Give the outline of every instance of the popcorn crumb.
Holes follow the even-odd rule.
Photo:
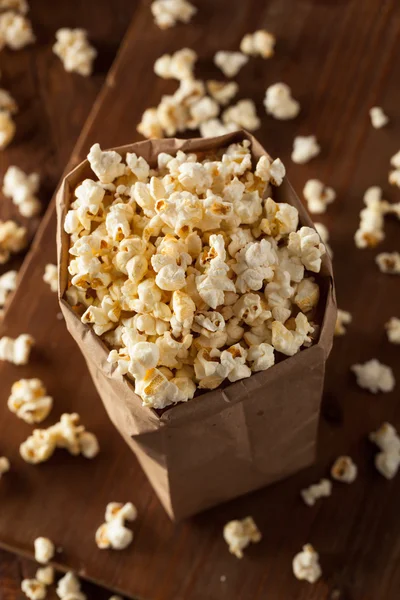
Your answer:
[[[0,110],[0,150],[4,150],[11,142],[15,135],[16,127],[11,115],[8,111]],[[0,34],[1,37],[1,31]]]
[[[317,214],[325,213],[328,205],[332,203],[336,198],[336,194],[333,188],[327,186],[317,179],[311,179],[307,181],[303,190],[303,194],[307,202],[309,212]]]
[[[260,56],[265,59],[272,57],[274,53],[274,48],[276,41],[276,39],[274,35],[265,30],[259,30],[251,34],[246,34],[243,38],[240,45],[240,50],[245,54],[253,56]]]
[[[43,281],[49,285],[52,292],[56,293],[58,290],[58,275],[57,266],[49,263],[45,267],[45,271],[43,277]]]
[[[39,581],[35,579],[24,579],[21,583],[21,589],[27,598],[31,600],[42,600],[46,597],[47,593],[47,589],[45,585]]]
[[[320,147],[317,141],[315,136],[311,135],[312,136],[299,136],[295,137],[293,147],[292,156],[291,154],[292,161],[298,164],[305,164],[320,153]]]
[[[34,540],[35,559],[38,563],[43,564],[47,564],[54,557],[55,551],[55,547],[52,541],[45,537],[39,537]]]
[[[356,246],[359,248],[374,247],[382,241],[385,237],[384,230],[384,214],[388,203],[382,199],[382,189],[377,186],[372,186],[365,191],[364,198],[364,203],[366,206],[360,213],[360,222],[359,227],[354,236]]]
[[[56,592],[58,596],[61,600],[86,600],[86,595],[81,592],[81,585],[79,580],[73,572],[69,571],[59,580],[57,585]]]
[[[6,272],[0,276],[0,316],[1,314],[1,309],[5,306],[8,296],[16,289],[17,275],[17,271],[14,270]]]
[[[400,319],[395,317],[393,317],[385,324],[385,328],[387,332],[387,336],[389,341],[394,344],[400,344]]]
[[[54,581],[55,574],[54,572],[54,568],[50,566],[46,566],[48,567],[39,568],[36,572],[35,579],[41,583],[47,586],[53,585]]]
[[[382,273],[394,275],[400,275],[400,253],[396,252],[388,253],[384,252],[379,254],[375,257],[375,261],[379,268]]]
[[[290,87],[284,83],[277,83],[268,87],[265,94],[264,103],[266,112],[278,120],[287,120],[295,118],[300,113],[300,104],[292,96]],[[308,138],[300,138],[304,140]]]
[[[189,23],[194,15],[197,11],[196,7],[186,0],[154,0],[151,5],[151,10],[154,17],[154,20],[160,29],[166,29],[175,26],[178,21],[185,23]]]
[[[366,389],[375,394],[379,392],[383,392],[387,393],[392,391],[395,386],[395,379],[391,368],[381,363],[376,359],[372,359],[363,364],[357,364],[352,366],[351,369],[355,374],[357,379],[357,384],[362,388]]]
[[[53,406],[53,398],[46,395],[46,389],[40,379],[21,379],[13,384],[11,390],[11,394],[8,399],[8,406],[9,410],[17,415],[17,417],[29,424],[39,423],[46,419],[50,412]]]
[[[74,29],[62,28],[56,32],[56,42],[53,46],[53,52],[62,60],[65,71],[70,72],[75,72],[83,76],[91,76],[93,68],[93,62],[97,55],[97,51],[89,42],[87,38],[87,31],[79,28]]]
[[[15,205],[17,206],[21,215],[28,218],[37,215],[41,209],[41,204],[36,195],[39,188],[39,175],[36,173],[27,174],[16,166],[10,166],[5,173],[3,184],[3,192],[6,197],[10,197]]]
[[[255,523],[252,517],[247,517],[241,520],[233,520],[229,522],[224,526],[223,535],[224,538],[229,547],[229,551],[238,558],[243,558],[243,551],[251,542],[256,543],[261,540],[262,536]]]
[[[398,187],[400,187],[400,149],[396,154],[392,156],[391,161],[391,165],[395,168],[389,174],[389,183]]]
[[[385,478],[390,479],[394,478],[398,471],[400,464],[400,439],[395,428],[389,422],[384,422],[376,432],[372,432],[369,436],[369,439],[379,447],[381,451],[375,456],[375,465],[377,469]]]
[[[241,100],[235,105],[231,106],[225,110],[222,116],[222,119],[225,125],[232,123],[239,128],[243,128],[249,131],[253,131],[259,128],[261,124],[260,120],[257,115],[256,107],[253,101],[249,99]]]
[[[306,544],[301,552],[296,555],[293,560],[293,572],[296,578],[300,580],[305,580],[310,583],[314,583],[321,577],[322,573],[319,563],[319,556],[311,544]]]
[[[338,481],[349,484],[354,482],[357,476],[357,466],[349,456],[339,456],[335,461],[331,469],[331,474],[332,478]]]
[[[213,80],[208,80],[207,83],[207,89],[212,98],[217,101],[220,105],[224,106],[228,104],[233,98],[237,94],[239,87],[237,83],[233,81],[228,81],[228,82]]]
[[[0,14],[0,49],[6,46],[13,50],[19,50],[35,41],[35,37],[33,33],[30,21],[25,16],[16,13],[11,10]]]
[[[240,52],[218,51],[214,57],[214,62],[217,67],[221,70],[226,77],[231,78],[236,76],[240,70],[248,61],[248,57]]]
[[[301,495],[306,505],[310,506],[314,506],[316,501],[320,498],[325,497],[330,497],[332,490],[332,483],[327,479],[321,479],[319,483],[310,486],[306,488],[301,491]]]
[[[375,129],[379,129],[383,127],[388,124],[389,120],[389,119],[381,107],[372,107],[369,112],[371,120],[372,125]]]
[[[107,504],[105,516],[105,522],[97,529],[95,537],[97,546],[101,549],[111,548],[117,550],[123,550],[133,541],[133,532],[129,529],[125,527],[125,521],[134,521],[137,517],[137,511],[135,507],[132,503],[128,503],[124,504],[116,502]]]
[[[18,253],[24,249],[27,243],[26,236],[26,228],[20,227],[13,220],[3,221],[0,220],[0,265],[6,263],[9,259],[12,253]],[[0,130],[1,128],[1,111],[0,113]]]
[[[188,48],[184,48],[179,50],[172,55],[165,54],[158,58],[154,64],[154,72],[160,77],[164,79],[175,79],[179,81],[186,79],[191,79],[193,75],[194,66],[197,59],[197,53]]]
[[[10,470],[10,462],[8,458],[3,456],[0,456],[0,478],[1,480],[2,476]]]
[[[337,311],[337,315],[334,333],[335,336],[344,336],[347,332],[345,325],[351,324],[352,320],[352,316],[349,312],[338,309]]]
[[[8,361],[16,365],[25,365],[28,363],[31,349],[34,344],[34,340],[33,337],[27,334],[21,334],[15,339],[5,336],[0,339],[0,360]]]

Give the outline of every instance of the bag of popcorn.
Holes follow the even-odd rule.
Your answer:
[[[317,430],[325,364],[331,348],[336,312],[331,261],[310,219],[287,180],[281,160],[273,160],[250,134],[240,131],[215,138],[184,140],[172,139],[148,140],[104,152],[97,143],[90,150],[88,159],[66,176],[57,197],[58,223],[59,298],[66,325],[87,361],[89,371],[112,422],[136,455],[171,519],[180,519],[281,479],[314,462]]]

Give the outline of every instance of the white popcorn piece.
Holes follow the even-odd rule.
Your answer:
[[[81,585],[79,580],[73,572],[69,571],[58,581],[56,591],[58,597],[62,600],[86,600],[86,595],[81,592]]]
[[[274,160],[271,162],[268,157],[262,156],[258,161],[256,168],[255,175],[261,179],[264,183],[270,183],[275,186],[280,186],[286,174],[286,170],[282,162],[279,158]]]
[[[391,368],[381,363],[376,359],[372,359],[363,364],[356,364],[351,367],[351,369],[355,374],[357,379],[357,383],[361,388],[366,389],[375,394],[379,392],[389,393],[395,388],[395,379]]]
[[[301,496],[303,500],[307,506],[314,506],[317,500],[324,497],[329,497],[332,492],[332,484],[330,480],[326,479],[321,479],[319,483],[311,485],[301,491]]]
[[[27,242],[26,237],[26,227],[19,227],[15,222],[10,220],[6,221],[0,221],[0,265],[5,263],[9,260],[11,253],[17,253],[21,251],[25,248]]]
[[[87,157],[91,168],[101,182],[106,184],[111,183],[117,178],[124,174],[125,170],[125,166],[122,162],[122,158],[116,151],[102,151],[99,144],[97,143],[90,148],[90,151]]]
[[[0,360],[8,361],[16,365],[25,365],[28,363],[31,349],[34,344],[34,338],[28,334],[21,334],[15,339],[5,336],[0,339]]]
[[[337,481],[349,484],[354,482],[357,476],[358,471],[357,466],[349,456],[339,456],[335,461],[331,469],[331,477]]]
[[[219,68],[220,68],[224,75],[229,78],[235,77],[243,66],[248,62],[248,57],[240,52],[218,51],[214,57],[214,64]]]
[[[16,129],[15,123],[11,116],[9,112],[4,110],[0,110],[0,150],[4,150],[11,142],[15,135]],[[1,38],[1,31],[0,33],[0,40]]]
[[[12,10],[21,14],[25,14],[29,11],[29,6],[27,0],[0,0],[0,11]]]
[[[304,314],[312,310],[318,303],[320,294],[318,285],[313,278],[305,278],[298,284],[294,301],[295,303]]]
[[[207,96],[206,96],[191,104],[189,109],[190,119],[187,127],[196,128],[200,126],[201,124],[209,121],[217,116],[219,112],[219,106],[216,101]]]
[[[176,25],[178,21],[185,23],[189,23],[194,15],[197,11],[196,7],[186,0],[152,0],[151,9],[155,22],[160,29],[167,29]]]
[[[184,48],[179,50],[172,55],[164,54],[154,63],[154,72],[160,77],[164,79],[175,79],[179,81],[186,79],[191,79],[193,75],[194,66],[197,59],[197,55],[196,52],[188,48]]]
[[[22,170],[15,166],[10,166],[5,173],[3,184],[3,192],[5,196],[12,198],[13,203],[17,206],[22,216],[27,217],[32,217],[36,215],[40,212],[41,206],[40,202],[36,196],[39,186],[39,176],[36,172],[26,175]]]
[[[8,399],[8,406],[9,410],[17,415],[17,417],[29,424],[39,423],[46,419],[50,412],[53,406],[53,398],[46,395],[46,389],[40,379],[21,379],[13,384],[11,390],[11,394]]]
[[[31,600],[42,600],[46,597],[47,593],[47,589],[45,585],[41,582],[36,579],[23,579],[21,583],[21,589],[27,598]]]
[[[306,269],[316,273],[320,272],[321,264],[321,258],[325,252],[325,247],[320,241],[319,235],[317,233],[313,228],[307,227],[302,227],[296,232],[291,232],[289,235],[288,249],[290,254],[299,258]]]
[[[372,125],[375,129],[379,129],[387,125],[389,121],[389,119],[387,115],[386,115],[381,107],[372,107],[369,112],[370,117]]]
[[[249,99],[245,99],[240,101],[235,105],[231,106],[225,110],[222,116],[223,122],[227,125],[232,123],[239,128],[243,128],[248,130],[253,131],[259,128],[261,124],[261,122],[257,115],[256,107],[253,101]]]
[[[391,161],[390,160],[391,164],[394,168],[389,174],[389,182],[391,185],[395,185],[400,188],[400,149],[396,154],[392,156]]]
[[[388,341],[394,344],[400,344],[400,319],[396,317],[393,317],[385,324],[385,328],[387,332]]]
[[[375,257],[375,261],[379,268],[382,273],[393,275],[400,275],[400,252],[393,252],[391,253],[380,253]]]
[[[13,50],[19,50],[35,41],[35,37],[33,33],[30,21],[24,16],[16,13],[10,10],[0,14],[0,49],[6,46]]]
[[[314,329],[308,321],[306,316],[299,312],[294,321],[295,330],[291,330],[286,327],[288,323],[284,324],[278,321],[274,321],[271,326],[272,334],[272,345],[277,351],[288,356],[292,356],[298,352],[304,343],[310,343],[311,339],[308,334],[313,333]]]
[[[58,278],[57,265],[51,264],[50,263],[45,266],[45,271],[43,277],[43,281],[49,285],[52,292],[56,293],[58,290]]]
[[[200,132],[202,137],[217,137],[237,130],[237,127],[234,123],[224,124],[218,119],[214,118],[203,122],[199,125]]]
[[[314,583],[321,577],[322,573],[319,561],[319,556],[311,544],[306,544],[303,548],[301,552],[294,557],[292,565],[295,577],[300,580],[305,580],[310,583]]]
[[[264,103],[266,112],[278,120],[288,120],[297,117],[300,111],[300,104],[292,96],[290,87],[284,83],[277,83],[268,87],[265,94]]]
[[[333,188],[327,186],[317,179],[311,179],[307,181],[303,190],[303,194],[307,202],[309,212],[317,214],[321,214],[326,212],[327,206],[335,200],[336,194]]]
[[[1,480],[2,476],[10,470],[10,462],[8,458],[3,456],[0,456],[0,478]]]
[[[55,574],[54,572],[54,568],[50,566],[49,566],[37,569],[35,577],[36,580],[48,587],[54,583]]]
[[[338,309],[337,312],[337,316],[335,325],[334,336],[341,336],[346,335],[347,331],[345,326],[352,322],[352,316],[349,312]]]
[[[260,343],[260,344],[251,346],[247,353],[247,357],[248,361],[252,363],[251,370],[255,372],[266,370],[275,364],[274,348],[271,344],[265,343]]]
[[[239,87],[237,83],[233,81],[228,81],[208,80],[207,83],[207,89],[212,98],[217,101],[220,105],[224,106],[228,104],[233,98],[237,94]]]
[[[387,204],[382,198],[382,189],[376,185],[367,189],[364,195],[364,202],[366,206],[360,213],[360,222],[359,227],[354,236],[356,246],[359,248],[374,247],[383,240],[385,236],[384,231],[384,216]]]
[[[332,259],[333,257],[333,253],[332,249],[329,244],[329,238],[330,236],[328,228],[323,224],[318,222],[314,222],[314,226],[318,233],[325,247],[327,252],[330,256]]]
[[[243,558],[243,551],[251,542],[256,543],[261,540],[262,536],[255,523],[252,517],[247,517],[241,520],[233,520],[229,522],[224,526],[223,535],[224,538],[229,547],[229,551],[238,558]]]
[[[150,108],[146,109],[142,116],[141,122],[137,125],[137,130],[140,134],[149,139],[152,138],[163,138],[164,136],[163,129],[160,123],[157,110],[156,108]]]
[[[0,317],[1,315],[1,309],[5,306],[8,296],[16,289],[17,277],[17,271],[12,270],[7,272],[0,276]]]
[[[62,60],[65,71],[70,72],[75,72],[83,76],[91,76],[93,68],[93,62],[97,55],[97,51],[89,42],[87,38],[87,30],[76,28],[77,29],[62,28],[56,32],[56,42],[53,46],[53,52]]]
[[[308,162],[320,153],[321,149],[317,141],[316,136],[313,135],[309,136],[299,136],[295,137],[293,145],[293,150],[291,156],[292,161],[298,164],[304,164]]]
[[[379,447],[381,451],[375,456],[375,465],[377,469],[385,478],[390,479],[394,478],[397,473],[400,466],[400,439],[395,428],[389,423],[385,421],[377,431],[370,434],[368,438]]]
[[[246,34],[243,38],[240,45],[240,50],[245,54],[252,56],[260,56],[265,59],[271,58],[274,54],[274,48],[276,41],[275,36],[266,30],[258,30],[251,34]]]
[[[108,504],[106,508],[105,521],[98,529],[95,536],[97,546],[101,549],[106,549],[111,548],[117,550],[123,550],[129,546],[133,539],[133,532],[125,526],[125,521],[134,521],[137,517],[137,513],[136,509],[132,503],[125,504],[113,502]]]
[[[46,564],[51,561],[54,556],[55,552],[55,547],[52,541],[45,537],[39,537],[34,540],[35,559],[38,563],[42,564]]]

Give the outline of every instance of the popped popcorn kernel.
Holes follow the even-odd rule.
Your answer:
[[[95,537],[98,548],[103,549],[111,548],[117,550],[123,550],[129,546],[133,539],[133,532],[125,526],[125,521],[134,521],[137,517],[137,513],[136,509],[132,503],[125,504],[113,502],[108,504],[106,508],[105,518],[105,522],[97,529]]]
[[[69,571],[58,581],[57,585],[56,592],[58,596],[61,600],[87,600],[86,596],[81,590],[81,585],[79,580],[73,572]]]
[[[337,316],[335,325],[334,336],[342,336],[346,334],[347,330],[345,326],[352,322],[352,314],[346,311],[339,309],[337,311]]]
[[[224,526],[223,535],[224,538],[229,547],[229,551],[238,558],[243,558],[243,551],[251,542],[256,543],[261,540],[262,536],[255,523],[252,517],[247,517],[241,520],[234,520],[229,522]]]
[[[45,585],[39,581],[35,579],[24,579],[21,583],[21,589],[27,598],[31,600],[42,600],[46,597],[47,593],[47,589]]]
[[[224,75],[229,78],[235,77],[243,66],[248,62],[248,57],[240,52],[218,51],[214,57],[214,64],[219,68],[220,68]]]
[[[17,271],[12,270],[6,272],[0,276],[0,317],[2,311],[1,309],[5,306],[8,296],[16,289],[17,277]]]
[[[300,580],[305,580],[310,583],[314,583],[321,577],[322,573],[319,561],[319,556],[311,544],[306,544],[303,548],[301,552],[294,557],[292,565],[295,577]]]
[[[395,252],[389,253],[385,252],[379,254],[375,257],[375,261],[379,268],[381,272],[387,274],[396,275],[400,274],[400,252]]]
[[[300,111],[300,103],[292,97],[290,87],[284,83],[277,83],[268,87],[265,94],[264,103],[266,113],[279,120],[288,120],[297,117]]]
[[[369,112],[370,117],[372,125],[375,129],[379,129],[387,125],[389,121],[389,119],[387,115],[386,115],[381,107],[372,107]]]
[[[35,560],[42,564],[47,564],[54,557],[55,551],[55,547],[52,541],[45,537],[39,537],[34,540]]]
[[[395,317],[393,317],[385,324],[385,328],[387,332],[388,341],[394,344],[400,344],[400,319]]]
[[[13,384],[11,390],[11,394],[8,399],[8,406],[9,410],[17,415],[17,417],[23,420],[29,424],[39,423],[46,419],[50,412],[53,406],[53,398],[46,395],[46,389],[40,379],[21,379]]]
[[[233,123],[223,124],[218,118],[214,118],[203,122],[199,126],[200,132],[202,137],[215,137],[227,134],[237,130],[237,126]]]
[[[151,9],[155,22],[160,29],[167,29],[176,25],[178,21],[185,23],[189,23],[194,15],[197,11],[196,7],[186,0],[152,0]]]
[[[6,221],[0,221],[0,265],[6,263],[9,259],[12,253],[18,253],[24,249],[27,243],[26,234],[26,227],[19,227],[15,222],[10,220]],[[0,114],[0,130],[1,128],[1,112]]]
[[[311,179],[307,181],[303,190],[303,194],[307,202],[309,212],[319,214],[326,212],[327,206],[335,200],[336,194],[333,188],[325,186],[319,179]]]
[[[207,83],[207,89],[211,97],[223,106],[227,105],[234,97],[238,93],[239,87],[237,83],[233,81],[226,81],[208,80]]]
[[[172,55],[165,54],[156,60],[154,67],[154,72],[163,79],[175,79],[179,81],[186,79],[191,79],[193,75],[194,66],[197,59],[197,55],[196,52],[188,48],[184,48],[179,50]]]
[[[20,214],[25,217],[32,217],[38,214],[41,209],[41,204],[36,195],[39,188],[39,176],[37,173],[25,174],[22,170],[15,166],[10,166],[5,173],[3,184],[3,192],[6,197],[10,197],[19,210]]]
[[[36,38],[33,33],[31,23],[25,16],[16,13],[11,10],[0,14],[0,49],[6,46],[13,50],[18,50],[34,42]]]
[[[332,484],[330,480],[326,479],[321,479],[319,483],[311,485],[301,491],[301,495],[303,500],[307,506],[314,506],[317,500],[324,497],[329,497],[332,492]]]
[[[225,110],[222,116],[222,120],[226,125],[232,123],[239,128],[243,128],[248,130],[253,131],[259,128],[261,124],[260,120],[257,115],[255,105],[253,101],[249,99],[241,100],[235,105],[231,106]]]
[[[389,393],[395,388],[395,379],[391,368],[381,363],[376,359],[372,359],[363,364],[357,364],[352,366],[351,369],[355,374],[357,379],[357,384],[362,388],[366,389],[375,394],[379,392]]]
[[[124,174],[125,170],[125,166],[122,162],[122,158],[116,151],[102,151],[99,144],[97,143],[91,147],[87,158],[90,164],[92,170],[103,184],[107,184],[112,183],[115,179]]]
[[[0,360],[8,361],[16,365],[26,365],[28,362],[32,346],[34,345],[34,341],[33,337],[27,334],[21,334],[15,340],[7,336],[0,338]]]
[[[354,482],[357,476],[358,471],[357,466],[349,456],[339,456],[335,461],[331,469],[331,474],[332,478],[338,481],[349,484]]]
[[[48,567],[39,568],[36,572],[35,579],[41,583],[48,587],[54,583],[55,574],[54,572],[54,568],[50,566],[46,566]]]
[[[389,182],[391,185],[395,185],[400,188],[400,149],[396,154],[391,157],[391,162],[390,160],[391,165],[395,168],[389,174]]]
[[[92,75],[93,66],[93,62],[97,55],[97,51],[89,42],[87,38],[87,31],[79,28],[74,29],[62,28],[56,32],[56,42],[53,46],[53,52],[62,60],[65,71],[70,72],[75,72],[86,77]]]
[[[369,440],[376,444],[380,448],[380,452],[375,457],[375,465],[378,471],[387,479],[393,479],[397,473],[400,466],[400,439],[394,426],[387,422],[384,422],[376,432],[372,432],[369,436]]]
[[[2,476],[10,470],[10,462],[8,458],[3,456],[0,456],[0,478],[1,480]]]
[[[16,126],[14,120],[9,112],[4,110],[0,110],[0,150],[4,150],[11,142],[15,135],[16,130]],[[1,31],[0,34],[1,37]]]
[[[57,265],[51,264],[50,263],[45,266],[45,271],[43,277],[43,281],[49,285],[52,292],[56,293],[58,290],[58,276]]]
[[[388,202],[382,199],[382,189],[377,186],[372,186],[365,191],[364,198],[364,203],[366,206],[360,213],[360,222],[359,227],[354,236],[356,246],[359,248],[374,247],[380,243],[385,238],[384,229],[384,216]]]
[[[142,116],[141,122],[137,126],[137,130],[140,134],[149,139],[154,138],[164,138],[163,130],[157,113],[157,108],[150,108],[146,109]]]
[[[313,135],[309,136],[299,136],[295,137],[293,145],[293,150],[291,155],[292,161],[298,164],[304,164],[308,162],[320,153],[321,149],[317,141],[316,136]]]
[[[251,34],[246,34],[243,38],[240,45],[240,50],[245,54],[253,56],[260,56],[265,59],[271,58],[274,54],[274,48],[276,41],[276,39],[274,35],[265,30],[259,30]]]

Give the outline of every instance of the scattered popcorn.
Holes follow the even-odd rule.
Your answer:
[[[93,68],[93,62],[97,55],[97,51],[89,42],[87,38],[87,30],[76,28],[77,29],[62,28],[56,32],[56,42],[53,46],[53,52],[62,60],[65,71],[70,72],[75,72],[83,76],[91,76]]]
[[[237,94],[239,87],[237,83],[233,81],[226,82],[214,80],[208,80],[207,83],[207,89],[212,98],[217,101],[220,105],[224,106],[228,104],[233,98]]]
[[[13,384],[11,390],[11,394],[8,399],[8,407],[10,411],[14,413],[20,418],[29,424],[39,423],[46,419],[52,409],[53,403],[53,398],[46,395],[46,389],[40,379],[21,379]]]
[[[56,592],[58,596],[61,600],[86,600],[86,595],[81,592],[81,586],[80,582],[72,571],[66,573],[64,577],[59,580],[57,585]]]
[[[47,593],[47,589],[45,585],[41,582],[36,579],[24,579],[21,583],[21,589],[27,598],[31,600],[42,600],[46,597]]]
[[[36,215],[40,212],[41,206],[40,202],[36,196],[39,186],[39,176],[36,172],[27,176],[22,170],[15,166],[10,166],[5,174],[3,184],[3,192],[5,196],[12,198],[13,203],[17,206],[21,215],[25,217],[32,217]]]
[[[310,583],[314,583],[321,577],[322,573],[319,563],[319,556],[311,544],[306,544],[303,548],[301,552],[296,555],[293,560],[293,572],[296,578],[300,580],[305,580]]]
[[[354,238],[356,246],[359,248],[374,247],[383,240],[385,236],[384,231],[384,220],[385,208],[388,203],[382,199],[382,190],[378,186],[374,186],[367,189],[364,195],[364,202],[366,206],[360,213],[360,224]]]
[[[380,253],[375,257],[375,261],[379,268],[381,272],[388,274],[392,274],[399,275],[400,273],[400,252],[393,252],[391,253]]]
[[[48,284],[49,284],[51,291],[55,293],[58,291],[58,275],[57,266],[49,263],[45,267],[45,271],[43,277],[43,281]]]
[[[17,275],[17,271],[12,270],[7,272],[0,276],[0,317],[2,312],[1,309],[5,306],[7,298],[16,288]]]
[[[349,312],[338,309],[337,311],[337,315],[334,333],[335,336],[344,336],[347,332],[345,325],[351,324],[352,320],[352,316]]]
[[[166,29],[175,26],[178,21],[185,23],[189,23],[194,15],[197,11],[196,7],[186,0],[152,0],[151,9],[156,24],[162,29]]]
[[[165,54],[155,61],[154,70],[156,74],[164,79],[175,79],[179,81],[186,79],[191,79],[193,75],[194,66],[197,59],[197,53],[188,48],[184,48],[171,55]]]
[[[320,498],[325,497],[330,497],[332,490],[332,483],[327,479],[321,479],[318,484],[314,484],[305,489],[301,490],[301,495],[306,505],[310,506],[314,506],[315,502]]]
[[[214,118],[206,121],[200,124],[199,129],[202,137],[215,137],[223,135],[237,130],[237,126],[234,123],[224,124],[218,119]]]
[[[291,90],[289,86],[283,83],[276,83],[267,88],[264,100],[265,111],[276,119],[281,120],[286,120],[295,118],[300,112],[300,103],[291,97]]]
[[[25,248],[27,242],[26,237],[26,228],[18,226],[15,222],[10,220],[6,221],[0,221],[0,265],[5,263],[9,260],[11,253],[17,253],[21,251]],[[0,114],[0,122],[1,120],[1,112]]]
[[[243,128],[249,131],[253,131],[259,128],[261,124],[260,120],[257,115],[255,105],[253,101],[249,99],[244,100],[240,100],[237,104],[230,107],[225,110],[222,116],[223,122],[227,125],[232,123],[239,128]]]
[[[395,317],[393,317],[385,324],[385,328],[387,332],[387,336],[390,342],[394,344],[400,344],[400,319]]]
[[[0,456],[0,480],[2,476],[10,470],[10,463],[9,459],[3,456]]]
[[[220,68],[224,75],[229,78],[235,77],[243,66],[248,62],[248,57],[240,52],[218,51],[214,57],[214,64],[219,68]]]
[[[0,0],[0,11],[11,10],[13,10],[22,14],[26,14],[29,10],[29,6],[27,0]]]
[[[327,206],[335,200],[336,194],[333,188],[325,186],[319,179],[311,179],[307,181],[303,190],[303,194],[307,202],[309,212],[319,214],[326,212]]]
[[[16,129],[16,127],[11,115],[8,111],[0,110],[0,150],[4,150],[10,143],[14,137]]]
[[[351,369],[355,374],[357,379],[357,384],[362,388],[366,389],[375,394],[379,392],[391,392],[395,386],[395,379],[391,368],[381,363],[376,359],[372,359],[363,364],[357,364],[352,366]]]
[[[238,558],[243,558],[243,551],[251,542],[256,543],[261,540],[262,536],[255,523],[252,517],[247,517],[241,520],[234,520],[229,522],[224,526],[223,535],[224,538],[229,547],[229,551]]]
[[[372,107],[369,112],[369,113],[371,120],[372,126],[377,129],[381,128],[388,124],[389,120],[389,119],[381,107]]]
[[[333,253],[332,249],[329,244],[328,245],[330,235],[329,234],[328,228],[323,224],[318,222],[314,222],[314,226],[318,233],[325,247],[328,254],[329,254],[332,260],[333,256]]]
[[[295,137],[293,147],[292,156],[291,154],[292,161],[298,164],[304,164],[319,154],[321,149],[317,141],[315,136],[311,135],[312,136],[299,136]]]
[[[265,30],[259,30],[251,34],[244,35],[240,45],[240,50],[245,54],[253,56],[260,56],[265,59],[272,57],[274,53],[274,48],[276,41],[276,39],[274,35]]]
[[[35,40],[30,21],[25,17],[10,10],[0,14],[0,49],[6,46],[13,50],[18,50],[34,42]]]
[[[52,426],[46,429],[35,429],[30,437],[20,445],[20,454],[25,461],[32,464],[36,464],[44,462],[50,458],[54,452],[56,448],[65,448],[73,455],[82,454],[85,458],[92,459],[99,453],[99,447],[97,439],[92,433],[86,431],[84,426],[79,424],[79,415],[75,413],[71,414],[63,414],[59,422]]]
[[[50,539],[43,537],[37,537],[34,542],[35,555],[35,559],[38,563],[43,564],[47,564],[54,557],[55,551],[55,547],[53,543]]]
[[[15,339],[5,336],[0,339],[0,360],[4,360],[12,363],[16,365],[25,365],[28,363],[31,349],[34,344],[34,339],[29,334],[21,334]]]
[[[137,511],[132,503],[123,504],[118,502],[114,502],[107,505],[105,516],[105,521],[98,529],[95,536],[97,546],[101,549],[106,549],[111,548],[117,550],[123,550],[133,541],[133,532],[129,529],[125,527],[125,521],[134,521],[137,517]]]
[[[396,154],[392,156],[391,161],[391,165],[395,168],[389,174],[389,183],[398,187],[400,187],[400,149]]]
[[[354,482],[357,476],[357,466],[349,456],[341,456],[336,459],[331,469],[331,474],[332,478],[338,481],[349,484]]]
[[[36,572],[35,579],[41,583],[47,586],[53,585],[54,581],[54,568],[50,566],[46,566],[48,567],[39,568]]]
[[[396,475],[400,465],[400,439],[395,428],[390,423],[384,422],[377,431],[370,434],[368,438],[380,448],[381,452],[376,455],[375,460],[375,465],[378,471],[387,479],[392,479]]]

